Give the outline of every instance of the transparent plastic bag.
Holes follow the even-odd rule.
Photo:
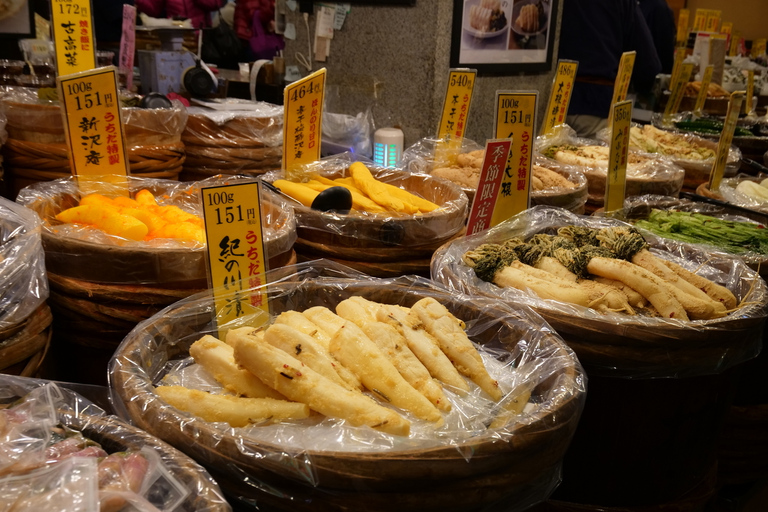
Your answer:
[[[477,277],[472,269],[462,261],[464,253],[485,243],[500,243],[515,236],[526,240],[536,233],[550,233],[565,225],[585,226],[594,228],[627,224],[614,219],[578,216],[558,208],[540,206],[522,212],[488,231],[447,244],[435,253],[431,267],[432,278],[450,288],[464,293],[495,298],[509,304],[524,304],[533,308],[547,320],[576,352],[583,364],[591,371],[615,377],[636,378],[672,378],[720,373],[733,366],[756,356],[762,342],[762,324],[768,314],[766,302],[768,288],[763,280],[739,258],[722,253],[711,253],[686,244],[645,236],[652,253],[663,259],[672,260],[688,270],[726,287],[734,294],[739,302],[738,307],[723,318],[691,321],[617,313],[601,313],[594,309],[550,299],[541,299],[532,292],[500,287]]]
[[[364,112],[360,112],[354,116],[327,112],[323,112],[322,125],[323,142],[329,142],[344,147],[351,148],[352,152],[369,159],[372,157],[373,122],[371,108]]]
[[[336,509],[393,510],[444,510],[447,501],[467,499],[435,492],[455,484],[466,486],[495,466],[498,475],[487,498],[474,498],[473,506],[491,511],[489,500],[508,510],[521,510],[544,498],[558,480],[559,462],[583,404],[584,376],[572,353],[539,317],[526,308],[509,307],[483,298],[474,299],[447,291],[428,280],[415,277],[376,279],[323,259],[269,272],[265,289],[273,316],[287,310],[301,311],[316,305],[333,309],[343,299],[357,295],[379,302],[409,306],[423,297],[433,297],[466,322],[466,332],[474,342],[491,376],[498,380],[505,397],[498,403],[515,399],[521,389],[532,389],[532,397],[521,414],[496,427],[487,428],[498,407],[473,385],[465,396],[444,388],[452,407],[439,428],[396,408],[412,423],[408,437],[391,435],[366,427],[355,427],[342,420],[316,416],[303,420],[261,423],[235,429],[224,423],[209,423],[169,406],[157,395],[154,386],[170,384],[187,386],[222,394],[221,386],[188,357],[189,346],[205,334],[218,335],[210,291],[179,302],[136,327],[118,348],[110,364],[110,393],[120,415],[186,451],[221,477],[222,486],[244,502],[256,503],[276,497],[283,507],[292,503],[317,504]],[[221,329],[263,324],[264,314],[254,311]],[[526,445],[535,461],[517,449]],[[423,498],[409,503],[400,500],[413,500],[415,492]],[[513,472],[518,477],[505,480]]]
[[[230,507],[207,471],[177,450],[114,416],[107,415],[101,408],[60,384],[38,379],[1,375],[0,380],[0,401],[11,406],[2,411],[7,417],[6,425],[37,425],[38,436],[25,438],[35,451],[42,445],[42,457],[21,457],[16,466],[3,468],[4,478],[0,480],[0,504],[22,499],[27,510],[100,511],[183,512],[231,512]],[[0,446],[8,442],[6,435],[0,442]],[[16,445],[24,440],[16,438]]]
[[[0,329],[11,327],[23,321],[48,299],[49,292],[41,234],[42,228],[41,220],[35,212],[4,198],[0,198]]]
[[[741,183],[748,181],[758,184],[763,180],[768,178],[768,175],[753,176],[740,173],[734,176],[723,178],[720,183],[717,192],[721,195],[723,200],[729,203],[739,206],[763,212],[768,212],[768,198],[764,199],[744,192],[738,188]]]

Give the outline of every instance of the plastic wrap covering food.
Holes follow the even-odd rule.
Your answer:
[[[548,160],[573,165],[579,169],[586,175],[588,182],[588,202],[602,204],[604,199],[608,161],[609,148],[604,142],[577,137],[572,128],[565,126],[550,134],[537,137],[536,150]],[[686,172],[666,158],[629,153],[626,175],[626,196],[650,194],[677,196],[682,188]]]
[[[20,193],[16,201],[37,212],[43,221],[42,236],[48,270],[55,274],[104,283],[157,283],[206,282],[205,245],[197,240],[174,238],[156,238],[148,240],[129,240],[83,224],[63,223],[56,220],[56,215],[79,204],[82,195],[75,179],[70,177],[27,186]],[[219,186],[254,180],[246,177],[217,176],[198,182],[182,182],[129,176],[127,180],[129,192],[133,195],[142,190],[149,190],[156,199],[160,207],[173,206],[198,217],[198,228],[202,223],[202,209],[199,191],[200,187]],[[292,250],[296,237],[296,221],[293,211],[282,197],[265,188],[262,192],[262,221],[267,257],[272,258]],[[105,191],[103,195],[121,195],[116,189],[114,194]]]
[[[299,238],[330,246],[365,247],[417,247],[434,244],[452,237],[463,228],[468,208],[468,199],[458,186],[446,180],[435,178],[427,174],[409,173],[396,169],[379,168],[368,165],[373,178],[380,182],[398,187],[435,204],[438,208],[426,213],[412,213],[389,211],[372,212],[353,208],[346,213],[317,210],[294,202]],[[352,153],[344,153],[318,161],[298,169],[292,181],[304,182],[318,175],[323,178],[333,180],[350,177],[349,167],[354,164],[365,165],[355,161]],[[264,181],[280,185],[284,175],[281,171],[264,175]]]
[[[762,182],[768,179],[768,176],[762,175],[756,177],[751,175],[741,174],[737,174],[736,176],[723,178],[717,191],[723,200],[729,203],[739,206],[764,212],[768,212],[768,180],[763,186]]]
[[[33,211],[0,197],[0,329],[5,329],[19,324],[32,314],[48,297],[49,293],[41,234],[41,220]]]
[[[405,171],[430,175],[437,166],[435,162],[435,154],[437,146],[443,139],[428,137],[420,140],[404,150],[401,160],[401,166]],[[458,184],[465,189],[476,189],[480,170],[480,166],[474,165],[462,165],[466,159],[462,158],[462,162],[458,162],[452,166],[440,166],[444,170],[438,171],[437,176],[445,178]],[[485,147],[470,139],[463,138],[459,154],[473,157],[477,155],[477,151],[483,152]]]
[[[271,314],[249,313],[226,326],[234,329],[222,335],[211,321],[216,312],[209,291],[178,302],[135,328],[117,349],[110,364],[110,393],[118,414],[190,454],[209,469],[228,494],[247,503],[284,510],[366,510],[370,511],[521,510],[547,497],[559,481],[559,465],[584,405],[585,379],[578,362],[556,333],[532,310],[450,292],[428,280],[412,276],[380,280],[324,259],[269,272],[265,289]],[[459,381],[469,385],[464,392],[451,385],[441,385],[447,401],[438,401],[438,418],[420,419],[401,408],[390,406],[387,414],[397,413],[399,420],[358,422],[340,415],[314,413],[304,419],[261,421],[231,428],[229,415],[216,416],[211,423],[174,407],[159,396],[165,386],[183,386],[221,395],[222,385],[189,355],[190,347],[207,334],[233,343],[236,360],[245,365],[246,373],[261,372],[243,355],[263,331],[266,339],[288,310],[305,319],[311,308],[326,307],[333,318],[338,304],[363,299],[377,303],[377,307],[413,312],[416,303],[432,298],[465,323],[464,328],[490,377],[498,382],[496,400],[464,376]],[[300,385],[318,367],[308,363],[278,364],[273,371],[283,372],[273,378],[262,374],[260,381],[322,408],[321,401],[282,387],[274,378]],[[357,401],[361,391],[332,384],[328,376],[306,393],[324,393],[328,385],[338,386],[346,400]],[[397,401],[399,394],[363,391],[378,404]],[[331,338],[329,350],[334,350],[334,339],[365,324],[348,321]],[[289,352],[297,358],[310,347],[306,340]],[[404,419],[409,428],[387,433],[388,428]],[[350,366],[333,356],[339,374]],[[372,355],[356,359],[366,365],[380,357]],[[241,327],[250,325],[246,340],[238,338]],[[313,331],[332,328],[323,319]],[[368,323],[375,333],[387,324]],[[367,373],[358,369],[354,374],[364,381]]]
[[[0,510],[21,510],[79,512],[117,512],[123,510],[147,512],[224,512],[231,511],[218,486],[204,469],[188,457],[165,443],[111,415],[73,391],[49,381],[2,375],[0,379],[0,398],[4,407],[0,412],[2,423],[2,439],[0,445]]]
[[[184,166],[183,180],[189,181],[217,174],[259,174],[280,168],[282,160],[283,107],[261,102],[249,105],[249,110],[216,110],[200,107],[189,107],[189,120],[182,135],[187,157]]]
[[[651,125],[641,125],[633,123],[630,129],[630,150],[642,153],[655,154],[666,156],[686,171],[686,182],[696,182],[700,183],[708,180],[716,156],[718,145],[716,141],[706,139],[693,134],[663,130]],[[725,176],[734,176],[738,171],[742,155],[740,150],[732,144],[726,161]],[[604,128],[597,133],[597,139],[608,144],[611,137],[611,128]]]
[[[465,255],[474,257],[469,251],[480,252],[482,244],[501,244],[516,237],[528,242],[535,234],[555,234],[560,227],[571,226],[596,228],[630,226],[616,219],[576,216],[562,209],[540,206],[528,210],[484,233],[453,242],[435,253],[432,262],[432,278],[458,291],[501,299],[506,303],[530,305],[547,320],[575,351],[589,373],[628,378],[660,378],[683,377],[718,373],[756,356],[760,348],[763,323],[767,314],[766,301],[768,290],[764,281],[740,259],[731,255],[709,252],[687,244],[646,236],[650,254],[673,263],[714,283],[726,287],[734,297],[735,306],[725,306],[727,314],[718,318],[687,320],[681,319],[685,312],[665,317],[647,315],[630,295],[628,300],[635,303],[634,308],[614,312],[597,304],[574,301],[564,302],[559,290],[540,286],[526,277],[528,286],[539,286],[540,293],[551,293],[553,298],[541,298],[529,288],[502,287],[481,279],[465,261]],[[612,273],[612,280],[630,279],[641,272],[634,267]],[[532,273],[527,267],[518,267],[519,261],[496,267],[500,271],[510,266]],[[649,277],[641,281],[629,281],[645,287]],[[546,273],[552,283],[556,282],[551,273]],[[553,287],[570,288],[571,284]],[[498,272],[491,277],[498,280]]]

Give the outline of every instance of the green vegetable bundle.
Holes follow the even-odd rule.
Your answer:
[[[645,229],[660,236],[690,243],[705,244],[714,246],[733,254],[742,254],[750,252],[758,254],[768,254],[768,230],[762,225],[749,222],[729,221],[698,213],[659,210],[653,209],[648,219],[635,222],[636,227]]]
[[[675,122],[675,127],[684,131],[694,132],[711,135],[718,135],[722,132],[724,125],[723,121],[702,118],[702,119]],[[739,136],[750,137],[755,135],[750,130],[737,126],[734,132],[734,136]]]

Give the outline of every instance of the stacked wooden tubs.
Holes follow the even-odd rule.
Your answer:
[[[7,197],[15,198],[21,189],[31,184],[67,177],[72,175],[64,131],[61,109],[57,102],[38,100],[35,95],[27,94],[22,89],[14,94],[5,95],[1,102],[7,120],[8,138],[3,148],[6,188]],[[179,104],[167,109],[122,108],[122,113],[131,174],[143,178],[177,179],[181,171],[185,156],[181,135],[186,123],[187,114],[183,106]]]
[[[0,372],[30,377],[37,374],[50,347],[52,314],[47,302],[49,293],[41,237],[41,225],[39,217],[32,211],[0,197]]]
[[[208,287],[204,245],[187,241],[159,240],[151,242],[132,242],[89,229],[60,224],[54,217],[58,212],[78,204],[80,193],[72,178],[30,186],[22,190],[17,200],[37,212],[45,223],[42,237],[57,335],[54,342],[57,365],[52,371],[62,380],[102,384],[106,383],[106,364],[117,346],[133,327],[172,303]],[[268,194],[261,208],[270,267],[279,267],[294,262],[295,221],[291,210],[279,198]],[[188,183],[132,177],[128,180],[131,193],[146,188],[167,204],[173,204],[191,212],[201,213],[197,189],[201,184],[220,185],[229,182],[223,178],[215,178],[199,183]]]
[[[380,433],[368,428],[351,427],[345,422],[318,422],[314,420],[234,428],[222,423],[209,423],[169,406],[157,394],[153,385],[186,364],[189,346],[206,332],[216,335],[211,296],[208,292],[179,302],[135,329],[118,348],[110,367],[111,394],[120,415],[191,455],[213,474],[233,501],[277,510],[320,511],[366,510],[371,511],[458,511],[495,505],[511,511],[522,510],[545,497],[557,483],[560,461],[578,419],[584,391],[579,363],[539,317],[526,308],[511,308],[483,299],[473,300],[444,290],[423,279],[410,276],[391,279],[372,279],[345,267],[323,260],[300,264],[291,270],[270,272],[268,294],[272,316],[287,310],[302,311],[315,305],[333,308],[341,301],[352,296],[408,307],[421,298],[432,296],[458,317],[466,320],[466,331],[472,340],[504,365],[498,381],[520,370],[518,383],[532,382],[533,396],[524,413],[496,429],[478,425],[474,418],[454,424],[449,415],[437,431],[414,420],[408,438]],[[544,371],[538,377],[525,373],[535,367]],[[485,417],[477,408],[475,416]]]
[[[215,110],[198,107],[190,107],[188,121],[181,137],[186,149],[186,158],[180,178],[185,181],[194,181],[220,174],[260,175],[280,168],[282,161],[282,108],[266,103],[257,103],[252,110]]]

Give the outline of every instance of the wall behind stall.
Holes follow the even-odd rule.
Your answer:
[[[417,0],[411,7],[358,5],[353,4],[341,30],[335,32],[330,45],[330,55],[326,63],[312,61],[313,69],[327,68],[327,112],[354,115],[375,104],[373,112],[377,127],[396,125],[403,129],[406,147],[436,132],[447,82],[450,59],[453,2],[446,0]],[[503,76],[480,76],[476,82],[466,136],[484,145],[486,138],[492,138],[496,90],[539,90],[539,125],[548,99],[554,71],[542,74]],[[287,65],[298,65],[294,52],[306,55],[308,50],[307,32],[299,10],[288,13],[287,21],[296,24],[297,39],[286,41],[285,56]],[[556,47],[560,26],[561,7],[558,14],[552,70],[556,67],[557,52]],[[310,34],[313,40],[315,15],[309,17]],[[308,71],[300,66],[303,77]]]
[[[721,20],[732,22],[734,31],[740,31],[745,40],[751,40],[768,37],[768,27],[765,22],[768,17],[768,0],[736,0],[729,2],[722,0],[687,0],[687,7],[690,11],[692,24],[696,9],[714,9],[722,11]]]

